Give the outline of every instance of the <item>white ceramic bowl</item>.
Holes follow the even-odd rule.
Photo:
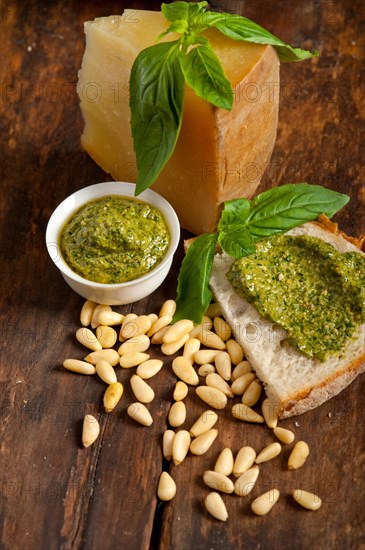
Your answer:
[[[173,208],[162,196],[149,189],[140,194],[137,198],[151,204],[156,207],[163,213],[171,234],[171,243],[163,260],[152,270],[140,278],[123,283],[115,284],[104,284],[90,281],[76,274],[67,264],[62,257],[59,247],[59,236],[64,224],[81,206],[90,201],[108,195],[114,195],[134,197],[135,184],[124,182],[105,182],[84,188],[67,197],[54,211],[48,223],[46,233],[46,245],[51,258],[60,271],[65,280],[73,290],[85,298],[100,303],[112,305],[119,305],[131,303],[146,297],[159,287],[167,275],[171,266],[174,253],[179,243],[180,231],[179,221]]]

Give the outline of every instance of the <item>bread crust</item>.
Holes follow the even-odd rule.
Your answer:
[[[278,413],[280,418],[285,418],[298,415],[317,407],[326,401],[338,394],[357,378],[357,376],[365,371],[365,352],[357,358],[349,363],[345,368],[312,387],[299,392],[286,402],[281,403]]]
[[[289,353],[281,355],[281,344],[285,339],[285,331],[281,330],[280,339],[270,344],[268,337],[271,329],[274,333],[274,324],[261,317],[255,308],[235,293],[232,287],[226,282],[221,287],[219,282],[222,278],[223,266],[226,273],[230,265],[221,262],[233,261],[217,254],[213,268],[211,286],[215,297],[221,304],[225,318],[231,325],[236,338],[241,344],[258,377],[263,381],[268,397],[281,419],[301,414],[320,405],[343,390],[361,373],[365,371],[365,350],[364,343],[365,325],[360,325],[358,333],[346,345],[340,354],[323,363],[308,359],[304,355],[288,345]],[[308,223],[291,231],[290,234],[311,234],[329,242],[341,252],[358,250],[363,243],[362,239],[351,239],[338,230],[337,226],[323,216],[319,221]],[[269,370],[277,369],[278,376],[282,376],[281,364],[277,365],[283,357],[288,357],[288,362],[285,366],[288,370],[288,377],[294,370],[293,366],[297,360],[299,372],[303,367],[301,385],[293,389],[298,384],[296,380],[291,390],[274,383]],[[242,326],[248,326],[250,322],[254,324],[258,322],[262,324],[262,348],[267,357],[271,352],[272,358],[262,357],[258,360],[259,347],[250,343],[243,335]],[[240,315],[240,324],[235,332],[234,325]],[[250,316],[254,310],[257,317],[250,321]]]

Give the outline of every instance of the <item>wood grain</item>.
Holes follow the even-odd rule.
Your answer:
[[[275,485],[282,492],[279,502],[268,516],[256,519],[249,510],[250,499],[224,495],[230,520],[224,525],[208,517],[202,502],[208,491],[202,480],[203,470],[212,468],[221,448],[229,445],[235,451],[247,444],[259,450],[274,438],[264,426],[245,425],[232,420],[229,410],[220,413],[218,438],[206,457],[189,456],[181,466],[167,465],[162,458],[161,443],[175,379],[168,358],[162,371],[150,382],[157,395],[151,407],[154,423],[150,429],[139,427],[124,412],[133,399],[126,371],[117,373],[127,389],[118,410],[108,415],[102,412],[101,401],[105,385],[93,377],[84,377],[63,371],[62,362],[68,356],[82,357],[84,352],[74,337],[82,300],[67,287],[48,257],[43,240],[48,219],[56,205],[73,191],[107,177],[80,148],[82,125],[75,88],[84,46],[83,20],[119,12],[125,7],[159,9],[159,2],[69,1],[46,2],[26,1],[3,1],[1,47],[2,114],[1,119],[1,305],[2,495],[1,500],[2,548],[7,550],[76,548],[99,549],[154,549],[169,550],[254,548],[269,549],[364,548],[364,377],[318,409],[282,423],[310,444],[311,453],[305,468],[296,472],[287,472],[288,447],[278,459],[263,466],[253,497]],[[364,206],[364,52],[363,45],[364,3],[360,0],[291,2],[253,1],[248,3],[232,1],[211,2],[211,8],[244,13],[291,43],[320,50],[320,59],[281,67],[280,130],[272,159],[260,189],[290,181],[306,181],[323,184],[351,195],[351,203],[335,218],[347,232],[357,235],[365,231]],[[183,252],[181,244],[165,285],[147,299],[119,311],[157,312],[164,299],[175,296],[176,278]],[[325,503],[317,513],[303,511],[290,499],[290,491],[297,487],[317,491]],[[177,484],[178,494],[170,504],[156,503],[156,484],[162,468],[169,469]],[[86,412],[100,416],[101,434],[95,445],[85,450],[80,445],[82,419]],[[206,407],[190,389],[187,401],[188,416],[184,427],[188,427]]]

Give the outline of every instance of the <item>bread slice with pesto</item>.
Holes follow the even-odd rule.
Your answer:
[[[255,306],[236,292],[226,276],[228,271],[234,260],[223,254],[216,254],[211,275],[210,284],[215,300],[220,303],[224,317],[231,326],[236,339],[242,346],[246,356],[265,388],[267,396],[280,418],[301,414],[320,405],[340,392],[365,370],[365,324],[358,326],[354,335],[345,342],[342,349],[322,362],[309,357],[288,344],[286,330],[263,317],[258,311]],[[363,254],[349,238],[338,232],[336,224],[309,222],[288,232],[289,235],[307,235],[319,238],[330,244],[341,253],[354,251]]]

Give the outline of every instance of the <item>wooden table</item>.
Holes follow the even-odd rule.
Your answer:
[[[281,423],[308,442],[312,451],[305,467],[293,473],[286,471],[287,447],[280,458],[264,465],[253,496],[276,485],[283,495],[271,514],[258,519],[250,511],[250,499],[224,495],[230,518],[225,525],[209,517],[202,504],[207,491],[202,480],[203,470],[212,468],[220,450],[227,445],[236,452],[242,445],[252,445],[258,450],[273,440],[268,428],[239,424],[226,410],[219,418],[219,437],[209,453],[201,457],[190,456],[178,467],[164,463],[160,446],[175,379],[168,359],[164,368],[151,382],[157,396],[151,407],[154,422],[151,428],[143,428],[127,417],[126,409],[132,399],[127,372],[118,373],[127,390],[117,411],[108,415],[102,412],[101,400],[105,385],[97,378],[74,375],[61,368],[64,358],[84,355],[74,336],[83,300],[69,289],[48,257],[44,242],[46,224],[57,203],[79,188],[108,179],[81,148],[79,139],[83,127],[75,87],[84,47],[83,21],[98,16],[121,12],[124,7],[159,9],[159,1],[47,2],[4,0],[2,7],[2,145],[1,260],[2,282],[2,460],[2,548],[9,550],[86,548],[95,550],[124,549],[224,550],[240,548],[281,549],[364,549],[364,405],[365,377],[359,377],[350,387],[318,409]],[[321,58],[281,67],[280,125],[276,147],[261,188],[277,183],[306,181],[325,185],[351,195],[351,202],[336,218],[344,230],[358,236],[364,229],[364,54],[363,45],[364,3],[360,0],[260,1],[212,1],[212,8],[242,12],[293,45],[319,49]],[[157,312],[164,299],[175,296],[176,277],[183,253],[181,245],[166,283],[153,296],[119,311]],[[102,435],[90,449],[83,449],[80,444],[82,419],[85,413],[99,414]],[[290,491],[297,486],[317,492],[324,501],[319,512],[305,512],[291,501]],[[156,500],[156,486],[162,468],[169,469],[179,488],[174,501],[164,505]],[[187,427],[205,408],[191,392],[186,401],[188,410]]]

